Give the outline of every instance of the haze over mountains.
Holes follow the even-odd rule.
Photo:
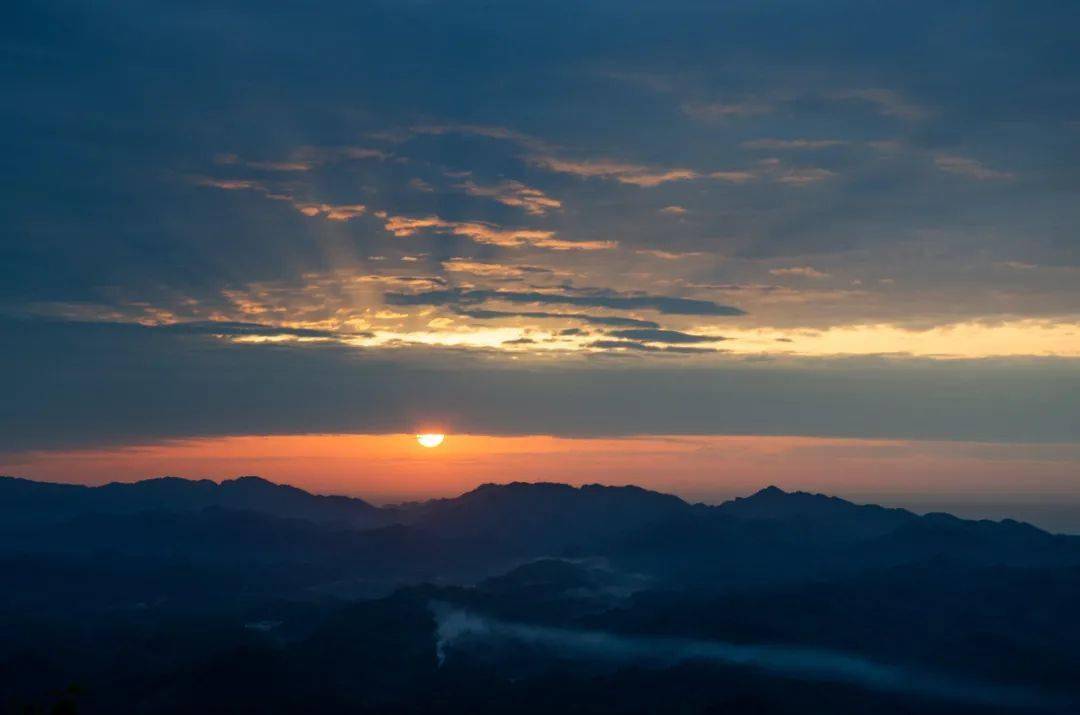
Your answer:
[[[298,707],[365,712],[493,712],[528,698],[535,713],[573,706],[583,711],[648,712],[662,701],[690,712],[710,712],[724,704],[738,712],[841,712],[857,706],[884,712],[1068,712],[1079,696],[1080,648],[1080,537],[1055,535],[1016,521],[971,521],[770,488],[712,507],[635,487],[571,486],[553,483],[487,484],[458,497],[379,508],[356,498],[319,496],[251,476],[219,483],[168,478],[91,488],[0,478],[0,688],[12,706],[70,701],[86,712],[290,711]],[[599,682],[628,694],[616,708],[598,698]]]

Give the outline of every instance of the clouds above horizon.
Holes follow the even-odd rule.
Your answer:
[[[728,358],[721,364],[695,367],[652,365],[635,361],[619,364],[601,356],[580,364],[516,365],[488,356],[452,350],[357,351],[332,344],[239,344],[216,341],[200,332],[131,325],[0,321],[0,373],[9,402],[20,407],[0,416],[0,452],[129,445],[192,437],[234,435],[341,433],[409,433],[432,423],[451,433],[506,435],[541,434],[575,437],[657,434],[749,434],[1049,443],[1080,442],[1080,378],[1070,361],[1040,359],[952,361],[877,359],[787,359],[773,362]],[[616,340],[632,353],[640,348],[631,341]]]
[[[530,292],[451,289],[406,293],[387,293],[384,297],[388,305],[472,305],[494,300],[515,303],[559,305],[569,305],[579,307],[594,307],[629,310],[642,309],[656,311],[662,314],[708,316],[742,316],[745,312],[736,307],[718,304],[714,302],[669,296],[615,294],[608,291],[591,292],[583,294],[569,294],[557,292]]]
[[[788,359],[891,355],[878,368],[883,379],[912,380],[924,362],[1009,357],[1003,380],[1024,356],[1058,357],[1057,370],[1080,361],[1080,68],[1080,9],[1059,3],[1032,8],[1006,2],[869,5],[860,2],[700,3],[695,2],[399,3],[366,0],[311,8],[279,3],[198,5],[118,2],[81,6],[51,1],[17,7],[0,33],[5,172],[0,247],[0,310],[6,346],[18,353],[27,330],[67,332],[65,358],[78,359],[92,330],[147,336],[223,360],[280,354],[316,365],[340,349],[366,361],[439,360],[460,352],[497,366],[570,364],[599,374],[616,364],[663,370],[728,368],[733,358],[758,360],[762,376]],[[753,428],[773,431],[791,420],[773,413]],[[287,373],[286,395],[308,379],[298,370]],[[849,414],[828,424],[847,425],[862,409],[846,402]],[[626,404],[604,398],[614,421]],[[729,429],[712,411],[705,429]],[[555,418],[540,409],[531,430]],[[796,381],[807,372],[775,372]],[[71,382],[75,394],[97,389]]]

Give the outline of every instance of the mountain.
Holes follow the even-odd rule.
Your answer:
[[[914,518],[914,514],[903,509],[887,508],[875,505],[858,505],[838,497],[802,492],[786,492],[775,486],[769,486],[747,497],[733,499],[715,507],[717,512],[742,518],[775,519],[788,519],[795,518],[819,520],[824,519],[852,519],[857,518],[895,526]]]
[[[337,524],[354,528],[367,528],[395,521],[392,515],[358,498],[314,495],[292,486],[273,483],[258,477],[248,476],[216,483],[209,480],[190,480],[172,477],[157,478],[131,483],[112,483],[97,487],[36,482],[12,477],[0,477],[0,518],[7,520],[67,517],[90,512],[119,514],[146,511],[182,512],[213,508],[253,511],[283,518],[303,519],[319,523]]]
[[[862,570],[945,559],[967,564],[1045,567],[1080,563],[1080,537],[1056,536],[1016,521],[971,521],[940,514],[920,516],[904,510],[862,505],[819,494],[788,493],[774,487],[716,506],[692,505],[674,496],[634,487],[540,483],[485,484],[458,497],[380,508],[356,498],[320,496],[252,476],[220,483],[167,478],[98,487],[48,484],[8,478],[0,479],[0,556],[110,554],[122,572],[153,558],[182,559],[213,571],[228,563],[261,564],[268,582],[297,584],[296,574],[304,573],[312,593],[351,595],[385,593],[400,584],[432,580],[466,582],[491,577],[539,557],[604,559],[619,570],[659,581],[717,589],[743,584],[794,582],[817,576],[837,577]]]
[[[886,508],[876,505],[859,505],[837,497],[803,492],[786,492],[773,485],[744,498],[737,498],[714,507],[714,513],[745,520],[769,520],[783,522],[788,531],[801,533],[803,537],[815,540],[832,540],[840,542],[851,542],[888,533],[902,525],[918,521],[918,516],[904,509]]]
[[[770,488],[715,506],[690,504],[677,497],[632,486],[570,485],[555,483],[485,484],[458,497],[379,508],[357,498],[319,495],[251,476],[217,483],[168,478],[93,487],[44,483],[7,477],[0,479],[0,553],[32,547],[72,552],[106,549],[119,553],[179,553],[209,557],[258,551],[261,560],[360,565],[382,575],[415,578],[427,575],[494,575],[526,560],[547,556],[612,558],[659,575],[696,580],[799,577],[820,570],[895,564],[947,557],[981,563],[1044,564],[1071,562],[1076,556],[1080,537],[1055,536],[1018,521],[972,521],[941,514],[917,515],[905,510],[858,504],[830,496]]]
[[[433,500],[403,509],[405,521],[444,538],[481,542],[504,551],[533,556],[570,553],[587,554],[601,544],[606,544],[626,533],[659,521],[692,511],[692,507],[680,498],[631,486],[586,485],[579,487],[555,483],[514,483],[504,485],[485,484],[456,498]]]
[[[250,477],[219,483],[168,478],[90,488],[0,478],[0,694],[0,712],[48,711],[56,698],[78,701],[79,712],[503,712],[513,703],[527,712],[612,712],[609,688],[617,688],[619,712],[896,713],[1078,712],[1080,647],[1080,537],[1055,535],[1016,521],[970,521],[943,514],[923,515],[773,487],[712,507],[639,488],[549,483],[486,484],[457,497],[379,508],[359,499],[321,496]]]

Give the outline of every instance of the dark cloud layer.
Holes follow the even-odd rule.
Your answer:
[[[715,342],[724,340],[724,338],[717,336],[695,335],[678,331],[651,329],[630,329],[626,330],[612,331],[607,333],[613,337],[630,340],[676,344],[681,343],[687,344],[694,343]]]
[[[12,6],[0,28],[0,145],[5,161],[0,198],[0,316],[66,316],[101,325],[0,320],[4,448],[235,433],[410,429],[412,420],[438,412],[463,430],[570,434],[660,432],[803,434],[1047,441],[1076,439],[1077,360],[936,363],[898,357],[878,362],[768,362],[768,357],[812,343],[848,349],[858,337],[828,341],[828,328],[883,329],[892,337],[867,349],[904,351],[909,327],[966,325],[989,345],[960,354],[1080,354],[1074,327],[1080,319],[1080,169],[1080,4],[966,0],[950,3],[616,1],[519,3],[459,2],[201,3],[48,0]],[[516,368],[483,341],[472,354],[400,345],[479,332],[456,317],[499,323],[511,343],[523,320],[563,320],[607,330],[574,370]],[[382,351],[337,345],[235,345],[212,336],[331,343],[371,333],[393,336]],[[762,352],[760,364],[738,363],[695,334],[704,318],[732,336],[720,348]],[[676,369],[679,360],[715,360],[713,368]]]
[[[587,324],[605,326],[633,326],[643,328],[658,328],[659,324],[652,321],[616,316],[601,316],[578,313],[558,313],[539,311],[515,312],[507,311],[460,309],[454,310],[457,314],[480,320],[523,318],[572,320]],[[568,335],[575,334],[564,330],[562,334]]]
[[[156,325],[152,329],[164,332],[180,334],[202,335],[241,336],[258,336],[262,337],[287,336],[302,338],[329,339],[339,340],[344,337],[369,337],[373,334],[369,332],[352,333],[304,328],[293,328],[260,324],[223,321],[202,321],[198,322],[185,322]]]
[[[703,348],[665,345],[661,346],[649,343],[631,340],[597,340],[589,343],[589,347],[596,349],[620,351],[625,350],[652,353],[664,353],[688,355],[695,354],[701,354],[715,352],[713,348]]]
[[[0,326],[0,388],[9,407],[0,413],[0,448],[6,451],[125,443],[195,436],[345,432],[413,432],[418,424],[442,423],[452,432],[581,436],[648,434],[756,434],[993,441],[1071,442],[1080,439],[1080,379],[1068,361],[805,361],[774,365],[732,361],[712,368],[618,366],[564,368],[486,364],[450,352],[423,359],[394,359],[334,346],[240,345],[135,326],[4,321]]]
[[[384,297],[388,305],[408,306],[415,305],[445,305],[478,304],[490,301],[501,301],[513,303],[564,305],[630,310],[652,310],[669,315],[737,316],[746,314],[741,309],[709,301],[669,296],[637,295],[574,295],[550,292],[451,289],[411,293],[387,293]]]

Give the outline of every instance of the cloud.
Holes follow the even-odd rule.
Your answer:
[[[218,179],[210,177],[197,177],[195,180],[196,185],[228,191],[245,190],[266,191],[265,187],[258,182],[253,180],[243,179]]]
[[[676,181],[682,181],[699,178],[700,174],[694,171],[686,169],[670,169],[659,171],[642,171],[615,175],[616,180],[622,183],[643,187],[654,187],[666,183]]]
[[[230,13],[228,33],[204,4],[175,4],[166,24],[152,5],[130,5],[123,16],[134,43],[93,29],[115,25],[112,3],[85,4],[85,22],[64,24],[61,6],[48,2],[18,30],[41,57],[110,57],[111,63],[57,62],[27,83],[19,59],[4,65],[10,105],[34,109],[3,116],[9,192],[0,244],[0,311],[31,315],[41,306],[95,306],[122,319],[224,320],[362,327],[383,308],[382,293],[436,288],[437,274],[408,285],[403,278],[361,276],[375,262],[495,285],[501,271],[478,263],[537,263],[573,273],[575,282],[730,302],[754,313],[742,323],[806,341],[800,330],[849,325],[842,351],[906,345],[902,330],[880,341],[849,327],[981,320],[979,331],[951,331],[956,350],[1056,350],[1055,338],[1025,339],[1045,331],[1002,327],[990,320],[1077,315],[1076,267],[1078,98],[1064,89],[1077,73],[1060,49],[1073,46],[1075,19],[1068,3],[1048,4],[1015,34],[1015,12],[1001,2],[966,16],[946,43],[895,42],[912,22],[952,28],[959,16],[940,5],[796,3],[789,24],[751,3],[695,3],[693,7],[595,5],[574,33],[565,33],[566,13],[551,4],[385,4],[376,14],[355,3],[289,13],[289,29],[306,40],[283,48],[277,25],[246,12]],[[860,290],[815,290],[809,277],[778,280],[793,287],[710,293],[694,284],[750,285],[774,266],[802,266],[808,260],[836,276],[859,275]],[[467,181],[488,189],[506,179],[566,204],[541,216],[448,188]],[[126,368],[134,381],[157,360],[179,360],[117,340],[114,349],[84,354]],[[23,391],[18,411],[49,412],[59,433],[86,407]],[[804,428],[818,416],[790,403],[741,426]],[[647,310],[491,302],[480,307],[653,317]],[[381,227],[388,217],[438,217],[438,224],[415,231],[424,241],[395,240]],[[173,333],[171,347],[200,367],[231,374],[237,367],[190,355],[184,346],[225,341]],[[455,43],[435,67],[423,61],[441,40],[483,26],[485,40]],[[996,417],[947,411],[958,424],[934,427],[939,432],[980,431]],[[32,353],[21,324],[0,335],[6,360]],[[606,68],[634,74],[665,95],[595,76]],[[922,379],[897,366],[877,376],[914,393]],[[997,432],[1022,434],[1040,407],[1030,404]],[[173,394],[173,387],[144,383],[137,390],[148,408]],[[453,309],[407,309],[402,332]],[[483,325],[492,332],[491,345],[516,336],[514,317]],[[41,371],[55,356],[37,352],[10,375]],[[82,332],[53,346],[60,359],[80,355]],[[553,157],[586,178],[529,163],[529,156]],[[1005,371],[994,376],[1020,392],[1041,390]],[[851,141],[849,150],[813,152],[812,141]],[[199,381],[183,375],[181,400],[198,400]],[[202,113],[206,98],[238,86],[243,90]],[[229,353],[252,376],[268,363]],[[373,350],[385,361],[407,360],[397,345]],[[84,399],[100,395],[90,383],[64,383]],[[714,41],[669,45],[699,28]],[[691,209],[685,221],[657,211],[668,205]],[[1011,259],[1044,267],[1010,271],[997,265]],[[845,395],[852,413],[869,414],[859,395]],[[439,264],[455,258],[473,262],[470,273]],[[320,416],[296,393],[302,415],[317,424]],[[897,406],[922,415],[901,393]],[[344,367],[332,376],[339,385],[352,374]],[[435,184],[438,192],[423,191],[416,176]],[[515,247],[529,259],[502,260]],[[515,267],[500,276],[530,280]],[[783,374],[793,390],[804,376]],[[653,389],[627,384],[622,395]],[[1005,405],[1023,395],[998,394]],[[762,338],[764,352],[782,345]],[[757,397],[738,393],[753,410]],[[348,82],[311,80],[346,75]]]
[[[267,199],[288,203],[298,212],[309,217],[321,217],[335,221],[347,221],[366,213],[367,207],[361,204],[333,204],[298,200],[289,190],[275,189],[263,182],[247,179],[220,179],[209,177],[196,177],[194,180],[197,185],[227,191],[251,191],[263,194]]]
[[[655,353],[694,354],[715,352],[717,350],[710,348],[701,348],[666,346],[659,346],[639,341],[623,340],[598,340],[586,344],[590,348],[604,350],[624,350]]]
[[[310,217],[321,216],[329,220],[338,221],[346,221],[362,215],[367,211],[367,207],[361,204],[343,205],[333,205],[322,203],[296,203],[295,206],[300,213]]]
[[[656,343],[683,344],[714,342],[725,340],[725,338],[718,336],[695,335],[673,330],[651,329],[629,329],[608,332],[610,336],[622,339]]]
[[[338,340],[348,337],[372,337],[370,332],[353,332],[269,325],[265,324],[228,321],[194,321],[162,324],[147,327],[164,332],[193,335],[252,336],[266,337],[279,336],[289,336],[301,338],[328,339]]]
[[[598,178],[614,180],[620,183],[646,188],[656,187],[666,183],[705,179],[738,184],[749,182],[759,178],[759,172],[744,170],[724,170],[704,172],[683,168],[659,168],[605,159],[591,160],[571,160],[545,155],[532,155],[526,160],[533,165],[553,172],[567,174],[583,178]]]
[[[965,157],[948,155],[939,155],[934,158],[935,165],[944,172],[959,175],[978,180],[1009,180],[1015,178],[1013,173],[992,169],[977,160]]]
[[[382,150],[364,147],[351,146],[322,147],[318,146],[301,146],[289,152],[289,159],[273,160],[252,160],[244,159],[233,153],[220,154],[215,157],[215,163],[227,166],[241,166],[265,172],[274,172],[295,173],[308,172],[319,166],[344,161],[353,161],[369,159],[387,160],[391,156]]]
[[[398,353],[397,359],[331,343],[237,344],[199,335],[182,335],[136,325],[0,320],[0,336],[8,336],[0,353],[0,391],[16,409],[0,411],[0,450],[11,451],[217,435],[323,433],[410,433],[418,418],[438,418],[457,431],[481,434],[548,434],[570,436],[650,434],[763,434],[910,439],[1067,443],[1080,441],[1080,379],[1075,360],[960,360],[943,363],[924,360],[788,360],[771,364],[753,364],[730,358],[709,367],[644,366],[610,371],[584,365],[501,365],[498,369],[470,354],[430,349]],[[273,375],[273,389],[258,389],[263,377]]]
[[[688,210],[684,207],[676,205],[670,205],[660,209],[661,213],[672,215],[679,215],[679,216],[687,214]]]
[[[559,209],[563,206],[559,200],[551,198],[538,189],[527,186],[520,182],[510,180],[491,186],[482,186],[468,180],[457,186],[469,195],[491,198],[505,205],[520,208],[532,215],[543,215],[550,211]]]
[[[414,293],[385,293],[384,298],[389,305],[443,305],[476,304],[491,301],[564,305],[607,308],[619,310],[633,310],[638,309],[653,310],[664,314],[689,315],[737,316],[746,314],[742,310],[710,301],[668,296],[613,294],[581,295],[570,295],[562,293],[528,292],[485,290],[446,289]]]
[[[561,320],[571,320],[593,325],[616,327],[627,327],[658,328],[659,324],[653,321],[644,320],[620,316],[601,316],[577,313],[556,313],[540,311],[527,311],[523,312],[462,309],[454,310],[457,314],[476,319],[486,320],[526,318]],[[575,333],[570,333],[564,330],[561,334],[569,335]]]
[[[422,231],[429,231],[465,237],[477,243],[510,248],[519,247],[527,245],[557,251],[594,251],[615,249],[619,242],[610,240],[572,241],[557,238],[554,232],[549,230],[523,229],[507,229],[489,223],[448,221],[435,216],[419,217],[393,216],[385,216],[385,229],[397,237],[410,237]]]
[[[571,160],[549,155],[534,155],[526,159],[531,164],[549,171],[573,175],[582,178],[598,178],[613,179],[621,183],[645,187],[653,187],[669,182],[696,179],[701,176],[698,172],[687,169],[657,169],[635,164],[604,159],[592,160]]]
[[[552,275],[558,273],[554,269],[529,265],[503,264],[468,260],[459,258],[453,258],[442,263],[444,269],[451,272],[457,272],[493,278],[519,278],[530,275]]]
[[[309,145],[300,147],[292,153],[293,159],[312,164],[325,164],[346,161],[357,161],[373,159],[380,160],[386,160],[391,158],[390,154],[380,149],[358,146],[315,146]]]
[[[275,172],[303,172],[310,171],[312,167],[310,163],[295,161],[291,162],[287,161],[280,162],[268,161],[252,161],[245,163],[248,167],[259,170]]]
[[[708,178],[724,182],[740,184],[752,181],[760,177],[757,172],[741,170],[730,170],[728,171],[716,171],[708,174]]]
[[[664,260],[678,260],[686,258],[701,257],[709,254],[702,252],[677,252],[654,249],[637,249],[634,253]]]
[[[830,277],[830,274],[818,270],[809,266],[797,266],[791,267],[770,269],[769,274],[777,276],[796,276],[808,278],[821,279]]]

